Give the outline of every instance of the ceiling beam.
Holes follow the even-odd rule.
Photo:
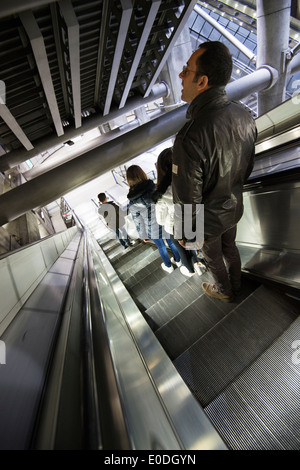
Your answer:
[[[162,0],[153,0],[144,27],[139,43],[132,65],[126,83],[120,103],[119,108],[122,108],[125,104],[127,98],[139,64],[145,47],[150,33]]]
[[[96,115],[87,119],[80,129],[71,128],[67,128],[65,134],[59,137],[55,136],[47,137],[35,142],[34,149],[29,152],[18,149],[1,156],[0,161],[0,172],[3,172],[31,158],[38,156],[39,154],[76,137],[81,134],[89,131],[121,116],[160,98],[168,96],[169,92],[169,88],[166,83],[162,82],[155,85],[147,98],[137,97],[129,98],[123,110],[116,109],[106,116]]]
[[[57,6],[54,2],[50,7],[51,17],[52,21],[54,38],[56,50],[58,64],[59,70],[60,80],[63,96],[64,104],[67,116],[71,115],[70,114],[70,106],[68,96],[67,85],[65,71],[65,63],[63,55],[63,47],[62,40],[59,23],[59,14]]]
[[[34,148],[33,146],[25,134],[8,108],[4,103],[1,97],[0,98],[0,115],[3,120],[10,129],[26,149],[27,150],[31,150]]]
[[[95,84],[94,99],[94,103],[98,103],[99,99],[99,95],[100,83],[102,74],[103,60],[105,49],[105,42],[107,35],[107,30],[109,26],[108,20],[109,16],[109,0],[103,0],[103,8],[102,12],[101,25],[99,41],[98,54],[97,66]]]
[[[117,78],[121,60],[126,39],[129,25],[133,9],[132,0],[121,0],[122,8],[122,13],[116,46],[114,53],[114,57],[109,82],[104,109],[103,115],[107,115],[109,112],[113,96],[113,94]]]
[[[182,17],[170,42],[166,49],[161,61],[156,70],[149,84],[144,96],[146,97],[150,93],[153,86],[156,82],[161,71],[166,62],[168,57],[172,50],[175,44],[183,29],[186,25],[189,17],[193,10],[197,0],[191,0]]]
[[[36,20],[32,12],[31,11],[27,11],[20,14],[20,18],[30,41],[35,59],[45,94],[56,131],[58,136],[62,135],[64,133],[54,89],[47,56],[44,40]]]
[[[72,95],[74,119],[76,129],[82,125],[81,114],[81,99],[80,76],[80,47],[79,24],[70,0],[64,0],[59,3],[60,9],[66,23],[68,35],[68,45],[70,64],[70,68],[72,88]]]
[[[30,10],[34,9],[35,7],[39,7],[50,4],[51,3],[57,2],[59,0],[26,0],[26,2],[23,1],[25,0],[1,0],[0,18],[4,18],[21,12],[23,11]]]

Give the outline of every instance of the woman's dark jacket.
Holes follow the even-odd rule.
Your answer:
[[[193,205],[193,231],[196,231],[196,204],[204,204],[204,239],[214,238],[238,223],[243,213],[243,201],[242,192],[244,183],[252,171],[254,159],[254,147],[257,133],[255,123],[249,112],[239,104],[228,100],[224,87],[214,87],[199,95],[193,100],[188,109],[187,114],[188,121],[177,134],[173,150],[173,162],[172,185],[174,203],[181,206],[187,204]],[[175,239],[177,230],[181,230],[181,221],[175,216]]]
[[[129,211],[132,215],[134,221],[138,232],[141,239],[157,239],[161,237],[161,227],[157,224],[155,214],[155,205],[151,198],[155,188],[155,183],[151,180],[147,180],[140,183],[130,190],[127,196],[129,203]]]

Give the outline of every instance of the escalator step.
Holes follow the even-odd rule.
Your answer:
[[[164,283],[160,282],[167,276],[171,276],[175,273],[169,274],[161,269],[161,265],[162,261],[160,257],[159,257],[149,265],[150,269],[150,273],[138,282],[131,288],[129,290],[134,299],[137,298],[146,309],[158,300],[166,291],[164,287]],[[154,289],[152,287],[155,285]]]
[[[128,247],[127,249],[121,248],[117,256],[113,255],[113,256],[108,255],[108,257],[115,270],[121,271],[124,266],[124,270],[129,266],[135,262],[135,260],[143,259],[144,254],[148,248],[144,245],[138,244],[132,247]]]
[[[159,259],[158,268],[153,274],[155,278],[151,276],[147,277],[144,281],[140,283],[140,292],[137,296],[137,292],[135,290],[135,294],[139,300],[139,301],[143,303],[145,308],[150,307],[169,292],[178,287],[185,281],[179,269],[175,269],[170,275],[161,269],[161,261]],[[154,279],[156,279],[154,283],[152,283]]]
[[[211,330],[174,361],[174,364],[203,407],[207,405],[220,393],[273,342],[295,319],[297,312],[296,308],[281,294],[261,286]]]
[[[300,339],[300,317],[298,317],[284,333],[246,370],[220,395],[204,409],[230,449],[243,450],[300,450],[300,428],[299,424],[300,408],[300,365],[293,355],[295,351],[292,347],[293,340]]]
[[[162,327],[174,318],[188,306],[191,304],[202,295],[201,282],[208,279],[206,272],[202,277],[196,276],[187,279],[183,276],[180,278],[183,282],[174,288],[169,292],[164,294],[162,298],[161,298],[147,309],[146,313],[153,321],[157,329]]]
[[[159,330],[156,331],[156,335],[160,342],[171,359],[174,360],[218,323],[222,318],[235,308],[251,293],[254,291],[257,285],[246,278],[243,282],[243,287],[239,296],[231,303],[223,303],[218,300],[210,298],[203,293],[201,285],[193,284],[198,287],[196,296],[186,297],[185,308],[175,311],[173,317],[168,318],[169,322],[164,325],[161,320]],[[201,276],[201,283],[204,281],[210,281],[209,273],[206,273]],[[198,280],[193,278],[190,280]]]
[[[141,280],[152,272],[152,263],[156,261],[159,257],[157,250],[152,250],[150,247],[139,252],[135,257],[135,253],[132,253],[133,257],[127,258],[127,263],[120,266],[116,266],[115,268],[123,282],[127,285],[133,285]]]

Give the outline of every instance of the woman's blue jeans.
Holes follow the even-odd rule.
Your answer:
[[[154,242],[157,247],[161,257],[164,263],[167,267],[171,267],[171,264],[169,256],[166,245],[165,244],[163,239],[153,239],[152,241]],[[178,251],[175,245],[171,239],[166,239],[166,241],[170,248],[173,254],[174,258],[176,262],[180,261],[180,256]]]

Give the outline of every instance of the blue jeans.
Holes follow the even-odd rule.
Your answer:
[[[126,231],[125,227],[120,227],[116,229],[115,230],[115,231],[117,238],[122,246],[125,248],[126,248],[129,246],[130,242],[128,235]]]
[[[152,241],[154,242],[157,247],[161,257],[164,263],[167,267],[171,267],[171,264],[169,256],[166,245],[165,244],[163,239],[153,239]],[[173,254],[175,262],[179,262],[180,260],[180,256],[178,251],[175,245],[171,239],[166,239],[167,243],[169,246]]]

